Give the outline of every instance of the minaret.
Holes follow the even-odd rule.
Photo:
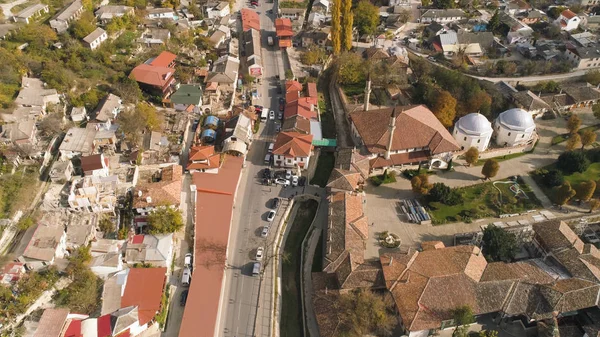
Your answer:
[[[391,114],[390,118],[390,122],[388,128],[389,135],[388,142],[385,155],[385,159],[389,160],[390,158],[391,151],[393,138],[394,136],[394,132],[396,128],[395,124],[396,124],[397,113],[396,112],[396,107],[394,107]]]
[[[366,83],[365,94],[364,107],[364,111],[368,111],[369,109],[369,103],[371,91],[371,80],[370,75],[369,73],[368,78]]]

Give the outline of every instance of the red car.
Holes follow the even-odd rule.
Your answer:
[[[280,111],[284,111],[284,104],[280,104],[279,107],[279,109]]]

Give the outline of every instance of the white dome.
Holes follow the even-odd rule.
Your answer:
[[[491,124],[486,117],[481,114],[477,113],[471,113],[464,116],[459,119],[456,125],[457,128],[464,133],[474,135],[480,135],[492,132],[492,128]]]
[[[535,127],[535,124],[532,117],[530,113],[522,109],[514,108],[515,109],[510,109],[501,113],[498,118],[501,123],[508,128],[515,130],[523,131]]]

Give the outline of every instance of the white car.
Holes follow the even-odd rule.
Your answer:
[[[293,175],[295,176],[292,177],[292,181],[291,183],[293,187],[299,186],[298,185],[298,176]]]
[[[261,233],[261,237],[266,238],[268,236],[269,230],[269,226],[264,226]]]
[[[267,220],[268,222],[272,222],[274,220],[276,213],[276,211],[275,210],[271,210],[271,212],[270,210],[267,216]]]
[[[254,258],[258,261],[261,261],[263,259],[264,249],[263,247],[258,247],[256,253],[256,258]]]
[[[184,258],[184,267],[191,267],[192,259],[192,255],[191,253],[187,253]]]
[[[275,182],[277,185],[281,185],[285,187],[288,187],[290,184],[289,180],[285,179],[277,178],[275,181]]]
[[[272,109],[269,113],[269,116],[270,120],[275,120],[275,114],[273,110]]]
[[[290,171],[289,169],[285,171],[285,179],[290,180],[292,178],[292,174],[291,169]]]

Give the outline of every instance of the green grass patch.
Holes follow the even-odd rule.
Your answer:
[[[255,122],[253,128],[253,132],[254,134],[258,133],[260,127],[260,123],[261,121],[259,117]]]
[[[35,194],[40,183],[39,178],[38,167],[34,166],[22,166],[13,174],[3,174],[0,178],[0,218],[11,217],[17,210],[23,210],[30,205],[32,198]]]
[[[529,153],[531,152],[517,152],[519,153],[514,153],[502,156],[495,157],[491,158],[478,160],[474,165],[475,166],[483,166],[488,159],[493,159],[497,161],[498,162],[500,162],[520,157]]]
[[[319,99],[318,104],[320,115],[321,122],[322,132],[324,138],[332,139],[336,139],[336,130],[334,116],[331,104],[329,93],[329,83],[331,76],[332,69],[330,68],[320,74],[317,84],[319,95]]]
[[[359,96],[364,94],[365,86],[364,88],[364,83],[357,83],[355,84],[345,84],[341,86],[344,93],[348,99],[349,100],[350,100],[355,96]]]
[[[323,232],[321,232],[318,243],[316,247],[314,256],[313,259],[311,272],[321,272],[323,269]]]
[[[329,152],[322,151],[318,159],[317,166],[313,177],[310,182],[311,185],[317,185],[324,188],[326,185],[330,175],[335,163],[335,157],[333,153]]]
[[[587,170],[581,173],[575,173],[568,176],[564,176],[565,180],[569,182],[571,186],[575,186],[584,181],[590,181],[588,180],[597,181],[600,177],[600,163],[591,163],[587,169]]]
[[[279,3],[279,7],[282,8],[306,8],[308,3],[307,1],[298,2],[294,1],[283,1]]]
[[[475,219],[487,217],[498,216],[501,214],[520,213],[532,209],[536,209],[542,207],[539,201],[535,196],[529,186],[519,181],[520,188],[524,191],[528,198],[521,197],[517,198],[513,192],[509,190],[510,184],[496,184],[497,190],[491,182],[466,187],[457,189],[461,196],[462,203],[455,205],[448,205],[437,202],[432,202],[427,205],[434,224],[441,224],[460,221],[469,222]]]
[[[553,137],[551,143],[551,145],[556,145],[566,141],[569,137],[569,133],[564,133],[566,134],[561,134]],[[600,129],[600,124],[595,125],[582,128],[577,132],[581,135],[586,131],[590,130],[592,131],[596,131]]]
[[[396,182],[396,175],[394,171],[388,173],[387,170],[384,174],[371,177],[370,179],[372,183],[376,186],[379,186],[383,184],[393,183]]]
[[[318,207],[318,202],[314,200],[309,200],[298,203],[296,215],[291,225],[284,247],[284,256],[289,257],[283,261],[282,272],[282,295],[281,324],[280,328],[282,337],[299,337],[303,336],[303,323],[301,304],[300,284],[301,272],[300,257],[302,253],[302,242],[307,233],[314,218]]]

